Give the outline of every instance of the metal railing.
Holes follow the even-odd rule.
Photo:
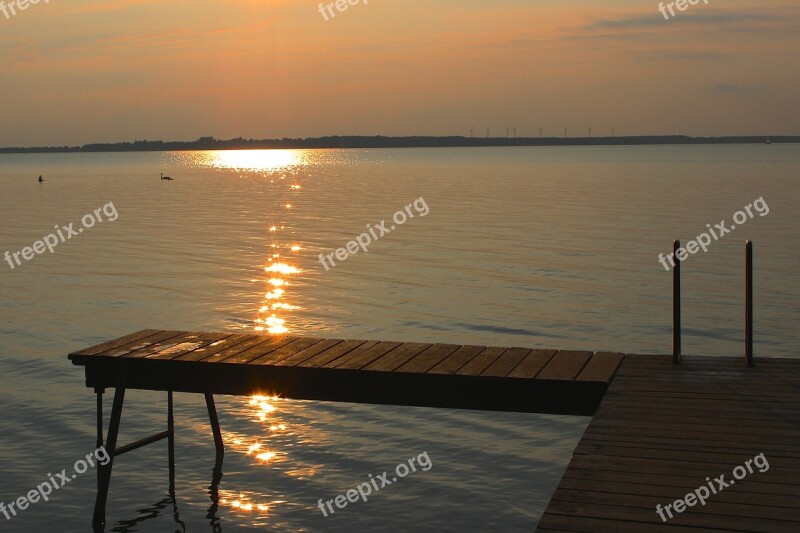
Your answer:
[[[745,359],[747,366],[754,367],[753,354],[753,242],[748,240],[745,247],[745,274],[746,278],[745,301]],[[681,277],[680,268],[681,262],[678,258],[677,252],[680,247],[680,240],[674,240],[672,258],[675,265],[673,269],[673,363],[677,365],[681,364]]]

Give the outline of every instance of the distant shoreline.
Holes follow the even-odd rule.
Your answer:
[[[335,149],[358,148],[412,148],[538,146],[587,146],[674,145],[739,144],[765,144],[767,136],[692,137],[680,135],[658,136],[587,137],[562,138],[558,137],[528,137],[512,138],[500,137],[478,138],[458,136],[415,136],[397,137],[375,136],[336,136],[312,138],[254,139],[240,139],[220,140],[210,137],[203,137],[194,141],[143,141],[89,144],[80,146],[42,147],[10,147],[0,148],[0,153],[67,153],[112,152],[179,151],[268,149]],[[770,138],[772,143],[800,143],[800,136],[774,136]]]

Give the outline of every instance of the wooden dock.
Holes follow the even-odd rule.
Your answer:
[[[266,394],[298,399],[594,416],[538,527],[543,531],[639,531],[670,527],[686,531],[800,531],[800,361],[758,359],[754,368],[734,358],[693,358],[674,366],[671,356],[625,355],[618,353],[311,338],[307,337],[145,330],[68,355],[74,364],[85,367],[87,384],[98,393],[98,445],[104,444],[113,457],[164,438],[170,439],[170,465],[173,461],[172,392],[202,393],[206,396],[220,464],[223,447],[212,396]],[[168,391],[168,431],[127,446],[116,446],[125,389]],[[667,505],[724,473],[730,481],[733,469],[762,452],[769,462],[769,471],[749,473],[744,479],[662,524],[655,505]],[[113,459],[100,473],[94,530],[101,531]],[[117,389],[107,439],[103,441],[102,394],[107,387]]]
[[[246,395],[265,393],[299,399],[381,404],[583,415],[593,415],[623,354],[439,344],[327,339],[306,337],[144,330],[111,342],[69,354],[74,364],[86,366],[87,386],[104,388],[113,387],[211,394]]]
[[[710,357],[684,358],[680,366],[672,364],[671,356],[626,355],[597,411],[575,451],[571,462],[539,523],[539,531],[643,531],[672,528],[679,532],[705,531],[800,532],[800,360],[757,359],[753,368],[745,366],[743,359]],[[708,498],[705,506],[698,503],[677,514],[663,522],[656,512],[656,505],[665,506],[706,484],[724,474],[723,482],[731,485]],[[733,470],[762,452],[770,468],[764,472],[757,469],[736,481]]]

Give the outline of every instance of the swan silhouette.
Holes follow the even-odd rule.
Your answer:
[[[162,172],[161,174],[161,180],[168,180],[172,181],[174,179],[168,176],[164,176]]]

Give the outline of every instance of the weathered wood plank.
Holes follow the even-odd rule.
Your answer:
[[[374,361],[362,367],[363,370],[391,372],[406,363],[418,354],[432,346],[431,344],[419,343],[403,343],[398,347],[390,351]]]
[[[482,376],[506,377],[532,350],[525,348],[513,347],[508,349],[481,373]]]
[[[213,355],[218,354],[223,351],[248,341],[252,341],[260,337],[248,334],[234,334],[224,339],[199,348],[190,352],[177,356],[175,360],[188,362],[193,361],[201,361]]]
[[[125,356],[136,351],[143,350],[160,343],[164,343],[176,337],[186,334],[188,332],[182,331],[164,331],[132,343],[106,350],[95,355],[95,356],[112,357],[116,357]]]
[[[451,344],[434,344],[420,353],[398,368],[397,369],[398,372],[416,372],[425,373],[448,356],[458,350],[462,346]]]
[[[194,339],[176,343],[144,356],[145,358],[170,360],[178,357],[212,345],[212,344],[222,342],[232,334],[219,334],[213,333],[211,334],[204,334]]]
[[[150,358],[165,350],[171,350],[177,347],[178,350],[187,347],[189,345],[196,347],[200,345],[205,335],[201,332],[186,332],[181,334],[149,345],[144,347],[124,354],[120,357],[129,358]]]
[[[346,340],[300,363],[298,366],[314,368],[320,368],[334,363],[355,350],[368,345],[371,346],[378,343],[359,340]]]
[[[394,342],[380,341],[361,346],[353,350],[344,356],[323,366],[329,368],[333,367],[339,369],[359,369],[401,345],[399,342]]]
[[[324,339],[308,337],[303,337],[292,342],[283,345],[251,361],[250,364],[257,365],[269,365],[274,364],[284,359],[313,346],[320,343]]]
[[[508,348],[496,347],[487,347],[456,372],[456,375],[461,375],[478,376],[505,352]]]
[[[629,523],[638,523],[639,531],[648,531],[657,525],[662,526],[663,522],[655,511],[655,506],[649,509],[583,502],[566,501],[553,499],[548,506],[548,513],[542,519],[542,524],[547,524],[546,518],[550,513],[570,517],[601,519],[606,519],[614,521],[606,526],[608,531],[615,531],[618,524]],[[797,524],[785,521],[759,518],[735,517],[726,517],[722,515],[716,515],[692,513],[685,513],[673,519],[667,527],[685,526],[704,529],[706,531],[740,531],[790,533],[796,533]],[[680,527],[680,531],[684,531],[684,527]]]
[[[614,520],[616,519],[590,518],[572,515],[546,514],[539,523],[537,530],[545,532],[554,531],[563,531],[579,533],[617,532],[622,533],[642,533],[648,527],[639,522]],[[679,533],[706,533],[710,531],[725,531],[720,529],[681,527]]]
[[[487,348],[483,346],[465,345],[458,349],[428,371],[430,374],[452,374],[460,369],[480,353]]]
[[[575,381],[610,382],[620,364],[624,357],[622,353],[606,352],[599,352],[593,355],[576,379]]]
[[[267,354],[287,344],[297,341],[301,337],[291,336],[277,336],[270,338],[244,351],[238,353],[218,362],[228,364],[246,364]]]
[[[564,380],[571,381],[575,379],[591,357],[592,353],[584,351],[558,351],[537,376],[537,379],[560,380]]]
[[[291,355],[273,364],[281,366],[295,366],[315,356],[340,344],[345,341],[338,339],[325,339],[303,350],[297,351]]]
[[[201,362],[209,364],[219,362],[240,354],[258,345],[275,338],[275,337],[260,335],[249,335],[248,337],[240,342],[233,344],[215,352],[209,354],[200,360]]]
[[[161,333],[162,330],[144,329],[116,339],[104,342],[88,348],[72,352],[69,356],[90,356],[127,345],[134,342],[144,340],[151,336]]]
[[[741,519],[751,518],[761,520],[791,521],[800,526],[800,511],[795,507],[783,507],[771,505],[772,495],[751,495],[750,503],[746,505],[729,503],[711,496],[704,507],[699,505],[695,508],[687,508],[683,514],[676,513],[672,521],[676,525],[685,524],[697,527],[705,526],[718,527],[733,523]],[[559,487],[553,495],[553,500],[641,509],[652,514],[657,522],[662,522],[655,510],[657,505],[663,505],[674,501],[693,491],[695,486],[684,489],[668,488],[669,497],[651,496],[640,493],[632,494],[591,490],[578,490]]]
[[[563,481],[573,486],[574,482],[585,483],[587,488],[595,484],[599,489],[605,484],[610,487],[615,487],[610,492],[645,493],[649,491],[655,492],[660,491],[662,487],[676,487],[684,490],[688,487],[692,487],[699,483],[697,474],[693,475],[675,475],[656,473],[623,472],[603,470],[591,468],[570,468],[564,473]],[[721,501],[739,502],[749,493],[770,495],[776,498],[776,506],[782,506],[786,502],[796,502],[796,496],[786,496],[786,488],[776,483],[749,479],[715,495]]]
[[[507,377],[516,378],[531,379],[538,375],[545,366],[552,358],[556,354],[556,350],[551,350],[533,349],[520,363],[520,364],[509,373]]]

